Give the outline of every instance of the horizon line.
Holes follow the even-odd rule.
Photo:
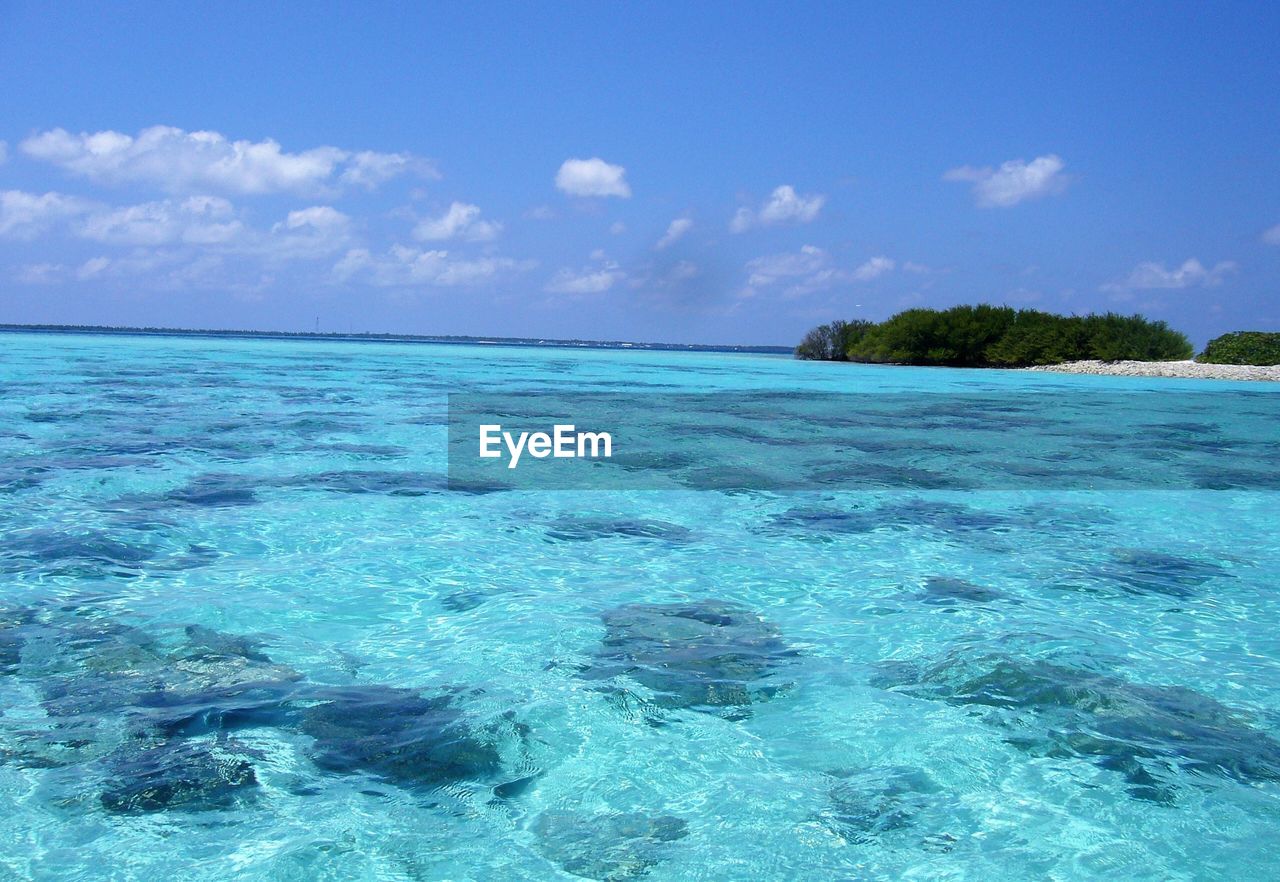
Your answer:
[[[778,354],[794,352],[795,347],[769,344],[674,343],[654,341],[603,340],[570,338],[445,334],[438,335],[385,332],[348,332],[290,331],[214,328],[175,328],[158,326],[84,325],[49,323],[0,323],[0,332],[107,334],[146,336],[268,337],[273,338],[452,344],[457,345],[473,344],[513,346],[554,346],[583,348],[640,349],[663,351],[709,351]]]

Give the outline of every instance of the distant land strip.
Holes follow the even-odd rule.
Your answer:
[[[0,324],[0,331],[74,334],[194,337],[291,339],[312,339],[330,341],[426,343],[437,344],[520,346],[626,350],[717,352],[771,354],[793,354],[794,346],[689,344],[518,337],[499,337],[452,335],[429,335],[376,333],[304,332],[112,326],[40,324]]]

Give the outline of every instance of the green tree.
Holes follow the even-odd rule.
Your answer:
[[[795,352],[795,356],[800,359],[842,361],[847,360],[847,351],[875,324],[865,320],[844,321],[838,320],[816,327],[807,333]]]
[[[1280,364],[1280,333],[1270,332],[1234,332],[1217,337],[1210,341],[1198,360],[1205,363],[1257,365],[1267,366]]]
[[[1020,310],[983,304],[975,306],[958,306],[943,310],[919,308],[903,311],[876,325],[868,322],[835,322],[813,329],[797,349],[797,357],[842,360],[842,356],[858,362],[977,367],[1019,367],[1088,359],[1157,361],[1189,358],[1193,350],[1187,338],[1160,321],[1111,313],[1103,315],[1064,316],[1033,310]]]

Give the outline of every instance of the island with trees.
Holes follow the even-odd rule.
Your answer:
[[[1064,316],[1028,309],[981,305],[958,306],[943,310],[920,308],[903,311],[878,324],[869,321],[833,322],[811,330],[795,351],[798,358],[872,363],[972,367],[1024,367],[1085,360],[1116,361],[1175,361],[1191,358],[1194,350],[1188,338],[1161,321],[1109,313],[1104,315]]]

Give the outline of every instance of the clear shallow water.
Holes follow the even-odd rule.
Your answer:
[[[756,356],[3,334],[0,345],[0,867],[16,878],[460,879],[643,878],[1235,879],[1275,876],[1280,805],[1280,621],[1275,493],[1228,490],[882,490],[870,493],[667,492],[446,492],[446,394],[528,391],[1016,393],[1155,392],[1163,404],[1193,390],[1271,402],[1269,387],[1241,384],[821,365]],[[1182,420],[1171,444],[1213,443]]]

